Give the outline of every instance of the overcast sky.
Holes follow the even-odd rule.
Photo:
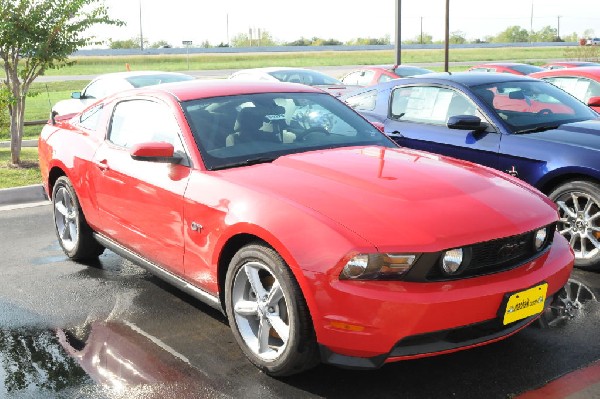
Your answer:
[[[127,25],[121,28],[97,28],[92,32],[100,39],[124,40],[140,35],[140,7],[143,37],[151,43],[160,40],[165,40],[175,46],[181,46],[181,40],[191,40],[195,45],[207,41],[214,45],[225,43],[239,33],[248,33],[250,28],[266,30],[277,41],[292,41],[302,37],[309,38],[316,37],[346,41],[359,37],[379,38],[389,35],[393,40],[395,33],[394,17],[396,0],[371,0],[367,1],[345,0],[223,0],[105,0],[112,17],[125,21]],[[532,20],[534,31],[548,25],[557,28],[560,19],[560,34],[564,35],[591,29],[600,37],[600,0],[450,0],[450,31],[462,31],[468,39],[483,38],[487,35],[495,35],[509,26],[517,24],[528,30]],[[445,0],[403,0],[402,5],[402,40],[416,37],[420,32],[421,20],[424,32],[432,35],[436,41],[443,39],[444,31]]]

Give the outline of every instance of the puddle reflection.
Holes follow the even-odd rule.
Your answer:
[[[81,328],[51,331],[20,330],[16,331],[0,329],[0,376],[4,385],[0,390],[0,397],[15,398],[27,397],[128,398],[189,398],[196,397],[217,398],[230,397],[217,391],[213,382],[191,366],[186,358],[132,324],[112,322],[94,322]]]
[[[587,317],[598,309],[598,300],[600,293],[599,275],[596,273],[575,270],[566,284],[555,296],[551,304],[544,312],[540,318],[539,323],[542,328],[555,328],[562,327],[570,323],[578,322]]]

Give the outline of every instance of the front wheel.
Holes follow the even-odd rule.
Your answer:
[[[97,242],[93,236],[93,231],[87,223],[75,192],[68,178],[64,176],[58,178],[53,188],[52,195],[52,199],[55,229],[58,240],[63,250],[68,257],[74,260],[83,260],[98,257],[105,249]]]
[[[571,181],[556,188],[549,196],[558,206],[559,218],[557,229],[569,242],[575,254],[575,266],[582,269],[593,270],[600,270],[600,185],[587,181]]]
[[[298,284],[290,270],[278,253],[271,248],[261,244],[251,244],[240,249],[233,258],[226,275],[225,298],[227,315],[234,336],[245,355],[256,366],[271,376],[286,376],[301,372],[317,364],[319,360],[315,336],[310,315]]]

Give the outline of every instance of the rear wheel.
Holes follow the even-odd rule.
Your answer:
[[[569,242],[575,254],[575,266],[582,269],[595,270],[600,269],[600,185],[587,181],[571,181],[556,188],[549,196],[558,206],[559,215],[558,230]]]
[[[67,256],[74,260],[80,260],[98,257],[105,249],[97,242],[93,236],[93,231],[87,223],[74,190],[68,178],[64,176],[58,178],[54,186],[52,196],[53,209],[55,229],[59,243]]]
[[[225,293],[226,309],[230,325],[237,342],[248,359],[261,370],[273,376],[286,376],[300,372],[316,365],[319,360],[315,336],[310,315],[299,287],[292,273],[281,257],[272,249],[262,244],[251,244],[240,249],[233,258],[227,271]]]

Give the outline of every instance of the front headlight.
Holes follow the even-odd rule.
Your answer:
[[[362,280],[393,279],[398,279],[408,272],[419,256],[416,254],[404,254],[386,253],[378,254],[359,254],[352,257],[345,265],[340,275],[340,279],[358,279]]]

